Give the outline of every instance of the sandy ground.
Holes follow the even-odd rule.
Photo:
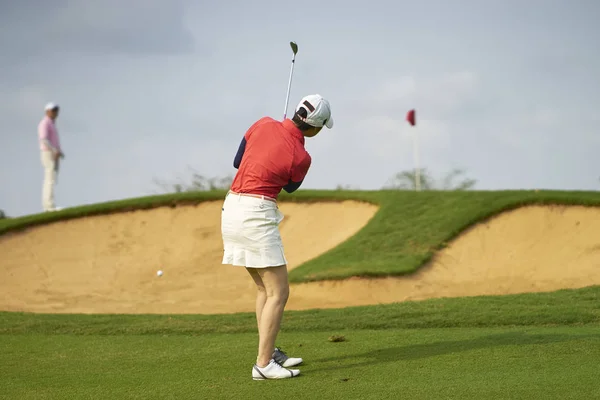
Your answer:
[[[223,250],[220,229],[221,201],[201,203],[197,206],[168,207],[71,220],[33,228],[25,232],[6,235],[0,238],[0,310],[43,312],[119,313],[219,313],[254,310],[254,283],[244,268],[221,265]],[[349,201],[340,203],[305,204],[283,203],[279,206],[285,216],[280,229],[290,269],[323,253],[346,240],[364,226],[378,210],[375,205]],[[155,274],[159,269],[165,272],[160,278]]]
[[[243,268],[221,265],[222,247],[220,235],[220,201],[192,206],[139,211],[60,222],[0,237],[0,310],[43,312],[118,313],[222,313],[253,311],[255,290],[252,281]],[[468,230],[437,255],[431,263],[416,274],[403,278],[361,279],[293,285],[287,309],[331,308],[433,298],[547,291],[565,288],[577,288],[600,283],[600,208],[568,207],[527,207],[502,214]],[[280,226],[290,269],[328,250],[350,237],[365,225],[378,209],[374,206],[355,202],[306,204],[283,203],[280,207],[286,217]],[[158,269],[165,270],[162,277],[155,276]]]

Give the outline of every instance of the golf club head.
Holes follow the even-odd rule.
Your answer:
[[[296,55],[298,51],[298,47],[296,43],[294,42],[290,42],[290,45],[292,50],[294,54],[295,55]]]

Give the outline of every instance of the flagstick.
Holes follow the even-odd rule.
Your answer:
[[[414,126],[413,129],[413,145],[415,169],[415,185],[416,191],[420,191],[421,187],[420,182],[421,184],[420,179],[419,156],[419,150],[418,135]]]
[[[419,159],[419,150],[418,135],[416,131],[416,113],[415,109],[412,109],[407,112],[406,119],[413,128],[413,153],[415,168],[415,190],[420,192],[421,188],[421,180],[419,164],[420,164]]]

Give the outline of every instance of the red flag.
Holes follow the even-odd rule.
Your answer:
[[[407,113],[406,119],[412,126],[416,125],[416,123],[415,110],[413,109]]]

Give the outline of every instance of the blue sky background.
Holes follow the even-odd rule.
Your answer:
[[[530,189],[537,188],[596,190],[600,188],[600,113],[600,2],[589,0],[515,0],[331,1],[193,1],[189,0],[69,1],[0,0],[0,149],[0,207],[13,217],[41,211],[42,173],[36,131],[46,101],[57,101],[63,108],[57,123],[66,158],[62,164],[56,194],[58,205],[64,207],[151,194],[161,190],[153,180],[173,181],[189,176],[190,168],[208,177],[233,174],[232,160],[244,131],[264,114],[282,119],[291,58],[290,41],[297,41],[299,48],[290,101],[291,110],[305,94],[320,93],[331,102],[335,127],[306,142],[314,162],[302,188],[334,188],[339,184],[364,189],[380,189],[394,173],[413,167],[412,134],[419,134],[421,163],[439,177],[454,168],[464,168],[480,189]],[[418,126],[414,129],[405,124],[405,114],[411,107],[417,110]]]

